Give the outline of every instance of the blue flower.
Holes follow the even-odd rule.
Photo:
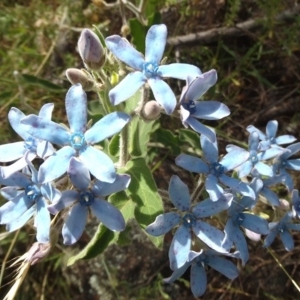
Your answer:
[[[254,131],[250,133],[249,140],[249,156],[248,160],[238,167],[237,170],[240,178],[248,176],[251,172],[251,171],[255,170],[262,175],[273,177],[273,173],[272,168],[268,165],[262,162],[263,161],[274,157],[282,152],[282,148],[274,147],[268,149],[268,150],[259,153],[259,136],[258,132]],[[229,151],[235,148],[234,146],[228,149]]]
[[[97,180],[91,182],[89,171],[82,162],[75,158],[71,158],[68,170],[68,173],[72,183],[76,190],[68,190],[63,192],[61,197],[59,200],[48,206],[48,210],[52,213],[55,214],[64,209],[71,206],[62,229],[64,244],[74,244],[80,237],[84,230],[89,210],[108,228],[113,231],[121,231],[125,229],[125,221],[120,211],[107,201],[104,198],[104,197],[122,190],[128,187],[131,179],[129,175],[117,175],[115,181],[112,183],[107,183]]]
[[[296,143],[294,144],[289,146],[280,154],[274,159],[272,167],[275,174],[281,174],[285,176],[285,184],[288,188],[290,192],[293,190],[294,186],[293,180],[291,176],[286,170],[291,170],[300,171],[300,159],[289,159],[290,157],[300,151],[300,143]]]
[[[293,215],[295,218],[297,215],[299,219],[300,217],[300,202],[299,191],[295,189],[292,192],[292,207]]]
[[[252,199],[248,197],[242,197],[240,201],[237,197],[234,197],[234,200],[228,210],[229,219],[228,219],[224,230],[226,234],[225,242],[230,241],[235,244],[236,250],[240,252],[240,257],[242,260],[243,266],[249,258],[249,255],[246,238],[240,228],[240,226],[245,228],[251,231],[256,233],[265,235],[269,233],[268,222],[264,219],[258,216],[245,212],[243,210],[249,209],[257,203]]]
[[[294,243],[293,238],[289,230],[293,230],[300,231],[300,224],[293,224],[292,219],[292,212],[287,212],[282,218],[281,220],[277,222],[273,222],[269,223],[269,226],[270,232],[266,238],[265,238],[263,246],[265,247],[269,247],[273,242],[278,233],[279,234],[282,242],[286,250],[289,251],[293,249],[294,247]]]
[[[198,158],[185,154],[181,154],[176,158],[175,163],[179,166],[191,172],[206,174],[205,185],[206,191],[208,192],[211,200],[214,201],[218,200],[224,193],[224,189],[217,183],[220,182],[234,191],[250,197],[255,198],[255,195],[252,189],[245,183],[240,180],[227,176],[226,173],[234,169],[246,161],[250,154],[244,149],[237,147],[232,151],[227,154],[219,161],[219,155],[217,141],[212,142],[205,135],[201,135],[200,141],[203,154],[203,159]]]
[[[210,129],[195,119],[196,118],[207,120],[218,120],[228,116],[230,112],[227,106],[217,101],[204,101],[198,102],[197,100],[212,86],[216,83],[217,79],[217,74],[215,70],[211,70],[207,72],[200,75],[196,78],[188,76],[187,81],[187,86],[183,89],[181,97],[179,101],[180,105],[180,110],[182,122],[185,127],[189,126],[194,130],[199,133],[205,135],[213,142],[215,141],[215,133]]]
[[[2,173],[5,178],[27,166],[27,160],[32,161],[37,155],[43,159],[53,154],[55,150],[49,142],[40,140],[35,138],[26,132],[24,125],[20,123],[20,120],[25,117],[25,114],[16,108],[12,107],[8,114],[8,118],[10,123],[12,127],[24,141],[7,144],[0,146],[0,162],[9,162],[17,160],[17,161],[10,165],[1,168]],[[54,104],[45,104],[41,109],[39,113],[39,117],[44,118],[50,121]]]
[[[43,184],[38,184],[37,175],[37,171],[29,161],[28,162],[32,175],[31,179],[24,174],[19,172],[16,172],[2,181],[3,183],[8,185],[0,190],[1,195],[9,201],[0,208],[0,224],[6,224],[6,229],[9,231],[13,231],[18,229],[25,225],[30,218],[34,215],[34,226],[36,227],[37,233],[36,237],[38,242],[43,243],[49,243],[50,235],[50,224],[51,222],[50,215],[47,209],[48,201],[52,202],[58,200],[60,196],[60,192],[49,183]]]
[[[129,73],[120,83],[109,92],[109,96],[112,104],[117,105],[130,97],[142,86],[147,82],[150,86],[157,102],[162,106],[163,106],[167,114],[171,114],[175,108],[176,104],[176,98],[170,87],[161,78],[169,77],[186,80],[187,76],[191,76],[195,77],[200,75],[201,71],[196,67],[192,65],[179,63],[175,63],[167,65],[159,65],[163,55],[167,38],[167,27],[163,24],[151,26],[146,37],[146,46],[145,57],[139,52],[132,47],[127,40],[117,35],[114,35],[106,38],[106,43],[107,47],[117,58],[125,63],[132,68],[134,72]]]
[[[209,199],[204,200],[193,207],[191,207],[191,200],[188,188],[179,178],[180,177],[173,175],[170,181],[169,190],[169,195],[172,202],[179,212],[170,212],[157,216],[156,220],[145,229],[147,233],[154,236],[159,236],[164,234],[171,230],[175,226],[179,225],[175,233],[169,250],[170,268],[174,270],[182,267],[188,259],[188,255],[191,247],[192,240],[191,231],[193,231],[195,235],[207,245],[213,249],[220,252],[228,252],[229,249],[226,244],[220,245],[225,237],[223,232],[207,223],[200,220],[200,218],[209,217],[222,211],[227,209],[231,205],[232,195],[230,194],[225,194],[217,202],[213,202]]]
[[[168,278],[164,278],[164,282],[168,283],[172,283],[183,275],[190,266],[191,266],[190,280],[191,284],[191,288],[192,292],[195,297],[200,297],[205,293],[207,284],[206,267],[207,265],[214,269],[228,278],[232,280],[237,277],[239,272],[236,266],[230,261],[221,256],[227,255],[226,256],[238,258],[239,254],[238,252],[231,254],[222,254],[212,250],[202,250],[198,253],[194,251],[190,251],[188,261],[180,268],[174,271],[172,275]]]
[[[272,120],[267,123],[266,130],[266,134],[265,134],[261,131],[252,125],[248,126],[247,129],[248,132],[251,133],[255,131],[257,132],[261,141],[259,145],[259,150],[264,151],[270,148],[271,147],[277,147],[280,145],[284,144],[288,144],[293,142],[297,139],[294,136],[290,135],[284,135],[277,137],[276,138],[276,134],[278,129],[278,123],[276,120]]]
[[[87,101],[86,94],[79,83],[71,87],[66,96],[66,108],[67,116],[70,126],[70,130],[63,126],[46,119],[31,114],[20,121],[26,129],[28,133],[37,138],[48,141],[63,147],[50,157],[40,166],[39,173],[39,182],[49,182],[59,177],[65,173],[69,165],[70,159],[75,156],[78,156],[82,162],[86,165],[90,172],[98,179],[107,182],[113,182],[116,177],[115,169],[112,161],[106,154],[92,146],[93,145],[119,132],[130,120],[130,116],[121,112],[115,112],[107,115],[97,122],[89,129],[87,129]]]

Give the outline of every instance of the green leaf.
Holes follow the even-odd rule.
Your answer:
[[[167,148],[171,150],[172,154],[177,156],[178,155],[181,153],[181,150],[179,146],[180,144],[178,136],[174,135],[170,130],[167,130],[159,128],[159,129],[155,131],[155,138],[154,136],[155,141],[162,144]]]
[[[100,224],[95,234],[88,244],[86,245],[84,249],[77,254],[69,258],[67,264],[68,266],[72,265],[79,260],[84,259],[90,259],[102,253],[110,244],[115,243],[118,239],[120,232],[113,232],[106,228],[104,225]],[[126,222],[130,219],[134,217],[134,209],[135,205],[131,199],[127,197],[126,193],[124,191],[114,194],[109,197],[109,201],[119,209],[123,215]]]
[[[179,136],[179,140],[183,143],[187,143],[195,149],[198,149],[200,146],[200,138],[199,134],[193,131],[186,129],[180,129],[178,130]]]
[[[163,205],[162,200],[159,194],[154,180],[150,170],[145,161],[145,159],[140,157],[141,158],[136,158],[128,162],[125,168],[119,171],[131,175],[131,182],[127,190],[127,194],[131,197],[132,201],[136,204],[135,213],[135,217],[137,221],[143,229],[155,220],[156,216],[157,216],[163,212]],[[161,249],[163,241],[163,237],[156,237],[148,236],[154,245]]]
[[[51,82],[40,78],[33,75],[26,74],[22,74],[21,77],[22,81],[25,83],[32,85],[39,86],[47,90],[49,90],[53,92],[62,92],[66,90],[62,87]]]
[[[143,26],[136,18],[131,18],[133,19],[129,19],[129,23],[130,33],[132,37],[132,41],[131,39],[132,44],[134,44],[137,50],[142,53],[145,53],[145,39],[147,31],[147,27]]]
[[[88,102],[88,112],[91,116],[100,115],[104,116],[105,114],[103,107],[99,101],[100,100],[93,100]]]
[[[113,136],[109,143],[108,150],[110,155],[117,157],[116,156],[118,155],[119,151],[120,136],[121,135],[117,134]]]

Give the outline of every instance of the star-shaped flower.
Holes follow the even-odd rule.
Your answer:
[[[265,151],[271,147],[281,147],[278,145],[287,144],[294,142],[296,139],[294,136],[290,135],[284,135],[277,137],[276,138],[276,134],[278,129],[278,123],[276,120],[272,120],[267,123],[266,130],[266,134],[265,134],[254,126],[252,125],[248,126],[247,129],[248,132],[251,133],[255,131],[257,132],[261,141],[259,146],[261,151]]]
[[[66,96],[66,108],[67,116],[70,126],[70,130],[61,125],[35,115],[30,115],[24,118],[21,122],[29,134],[39,139],[49,141],[55,144],[64,146],[50,157],[40,166],[38,179],[42,183],[54,180],[65,173],[69,165],[70,159],[75,156],[78,156],[82,162],[86,165],[90,172],[98,179],[107,182],[113,182],[116,177],[115,169],[112,161],[106,154],[92,146],[93,145],[119,132],[130,121],[130,116],[121,112],[115,112],[107,115],[97,122],[89,129],[86,128],[87,124],[87,97],[80,84],[71,87]]]
[[[179,166],[191,172],[206,174],[205,185],[206,191],[208,192],[211,200],[216,202],[224,193],[224,188],[218,183],[220,182],[224,185],[229,187],[234,191],[250,197],[255,198],[255,195],[252,189],[245,183],[240,180],[231,177],[225,174],[234,169],[246,161],[250,154],[245,150],[239,147],[235,147],[235,149],[227,154],[219,161],[219,155],[217,141],[212,142],[211,140],[204,135],[201,135],[200,141],[203,154],[202,159],[185,154],[181,154],[176,158],[175,163]]]
[[[270,232],[265,239],[264,242],[263,246],[265,247],[269,247],[273,242],[278,233],[284,246],[287,251],[293,250],[294,246],[294,241],[292,236],[289,230],[293,230],[300,231],[300,224],[294,224],[292,221],[292,217],[293,213],[292,212],[288,212],[283,216],[281,220],[277,222],[273,222],[269,223],[269,226]]]
[[[217,202],[213,202],[209,199],[204,200],[193,207],[191,207],[191,200],[188,188],[179,178],[180,177],[173,175],[170,181],[169,190],[169,195],[172,202],[179,212],[170,212],[157,216],[156,220],[145,229],[147,233],[154,236],[159,236],[164,234],[171,230],[175,226],[179,225],[175,233],[169,250],[170,268],[174,270],[182,267],[187,260],[192,241],[192,231],[197,237],[214,250],[225,253],[229,250],[226,243],[221,246],[224,237],[225,239],[224,232],[199,219],[202,218],[209,217],[227,209],[231,205],[232,195],[230,194],[225,194]]]
[[[171,114],[175,108],[176,104],[176,98],[170,87],[161,79],[168,77],[186,80],[187,76],[195,77],[200,75],[201,71],[196,66],[180,63],[175,63],[167,65],[159,65],[162,58],[167,38],[167,27],[163,24],[151,26],[146,36],[146,44],[145,57],[139,52],[125,39],[118,35],[114,35],[106,38],[106,44],[108,49],[120,60],[136,71],[130,73],[116,86],[108,93],[112,104],[117,105],[130,97],[142,86],[147,82],[150,86],[156,100],[165,110],[167,114]]]
[[[51,222],[50,215],[47,209],[48,201],[57,201],[60,197],[61,193],[49,183],[41,184],[38,183],[37,176],[38,172],[28,160],[28,162],[32,175],[31,179],[23,173],[16,172],[2,181],[9,186],[3,187],[0,191],[1,195],[9,201],[0,208],[0,224],[6,224],[6,229],[9,231],[13,231],[18,229],[25,225],[30,218],[34,215],[34,222],[37,232],[37,241],[41,243],[48,243],[50,238],[50,224]]]
[[[20,123],[22,118],[26,117],[23,112],[16,108],[12,107],[8,114],[8,118],[10,123],[12,127],[24,141],[11,143],[3,145],[0,145],[0,162],[9,162],[18,160],[9,166],[1,167],[1,170],[4,177],[7,177],[16,172],[27,166],[27,161],[32,161],[37,155],[43,159],[53,154],[55,150],[49,142],[40,140],[30,135],[26,130],[26,126]],[[50,103],[44,105],[41,109],[39,113],[39,117],[44,118],[50,121],[51,120],[52,112],[54,105]]]
[[[107,201],[104,198],[104,197],[122,190],[128,187],[131,179],[129,175],[117,175],[115,181],[112,183],[107,183],[97,180],[91,182],[89,171],[82,162],[75,158],[71,158],[68,173],[75,190],[68,190],[63,192],[61,198],[56,202],[48,206],[48,210],[52,213],[55,214],[67,207],[71,207],[62,229],[64,244],[74,244],[80,237],[84,230],[89,210],[108,228],[113,231],[121,231],[125,229],[125,221],[120,211]]]
[[[210,129],[195,119],[214,120],[218,120],[228,116],[230,112],[227,106],[217,101],[197,101],[208,89],[216,83],[217,79],[217,74],[215,70],[211,70],[207,72],[200,75],[196,78],[188,76],[187,81],[187,86],[183,89],[181,97],[179,101],[180,107],[180,112],[183,125],[186,127],[190,126],[195,131],[206,136],[213,142],[215,141],[215,133]]]
[[[238,258],[239,254],[238,252],[231,254],[222,254],[212,250],[201,250],[200,252],[190,251],[188,261],[180,268],[174,271],[172,275],[168,278],[163,279],[165,283],[171,283],[178,279],[185,273],[187,269],[191,266],[190,280],[191,284],[191,288],[192,292],[195,297],[199,297],[203,295],[206,289],[207,284],[206,267],[207,265],[214,269],[228,278],[232,280],[237,277],[239,272],[236,266],[232,262],[228,260],[223,257],[225,255],[230,257],[234,257]]]

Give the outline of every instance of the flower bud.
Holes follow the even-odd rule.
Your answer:
[[[32,265],[33,265],[38,262],[45,258],[49,253],[51,249],[51,248],[50,244],[45,244],[37,242],[35,242],[27,253],[26,261],[27,261]]]
[[[99,38],[98,37],[92,30],[88,29],[84,29],[81,33],[80,37],[78,41],[78,47],[79,53],[86,67],[89,69],[97,71],[99,69],[104,65],[105,61],[105,52],[103,48]]]
[[[80,83],[82,86],[83,90],[88,91],[92,90],[94,86],[94,82],[93,82],[92,78],[89,77],[89,74],[82,70],[74,68],[70,68],[66,70],[66,75],[68,79],[72,84],[76,84]]]
[[[159,104],[156,101],[152,100],[148,102],[147,102],[142,109],[141,113],[142,117],[143,117],[148,120],[153,120],[157,119],[160,115],[161,108]]]

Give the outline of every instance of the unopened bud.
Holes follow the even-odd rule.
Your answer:
[[[142,117],[143,117],[148,120],[153,120],[157,119],[160,116],[161,108],[160,106],[156,101],[152,100],[148,102],[147,102],[142,109],[141,113]]]
[[[27,261],[32,265],[40,261],[46,257],[50,252],[51,248],[50,244],[45,244],[37,242],[35,242],[27,253],[26,261]]]
[[[88,91],[92,90],[94,86],[94,82],[93,81],[86,72],[79,69],[74,68],[70,68],[66,70],[66,75],[68,79],[73,85],[76,84],[80,83],[82,86],[83,90]]]
[[[88,29],[84,29],[81,33],[80,37],[78,41],[78,47],[79,53],[85,65],[88,69],[95,70],[95,71],[99,69],[104,65],[105,61],[105,52],[103,48],[99,38],[98,37],[92,30]]]

